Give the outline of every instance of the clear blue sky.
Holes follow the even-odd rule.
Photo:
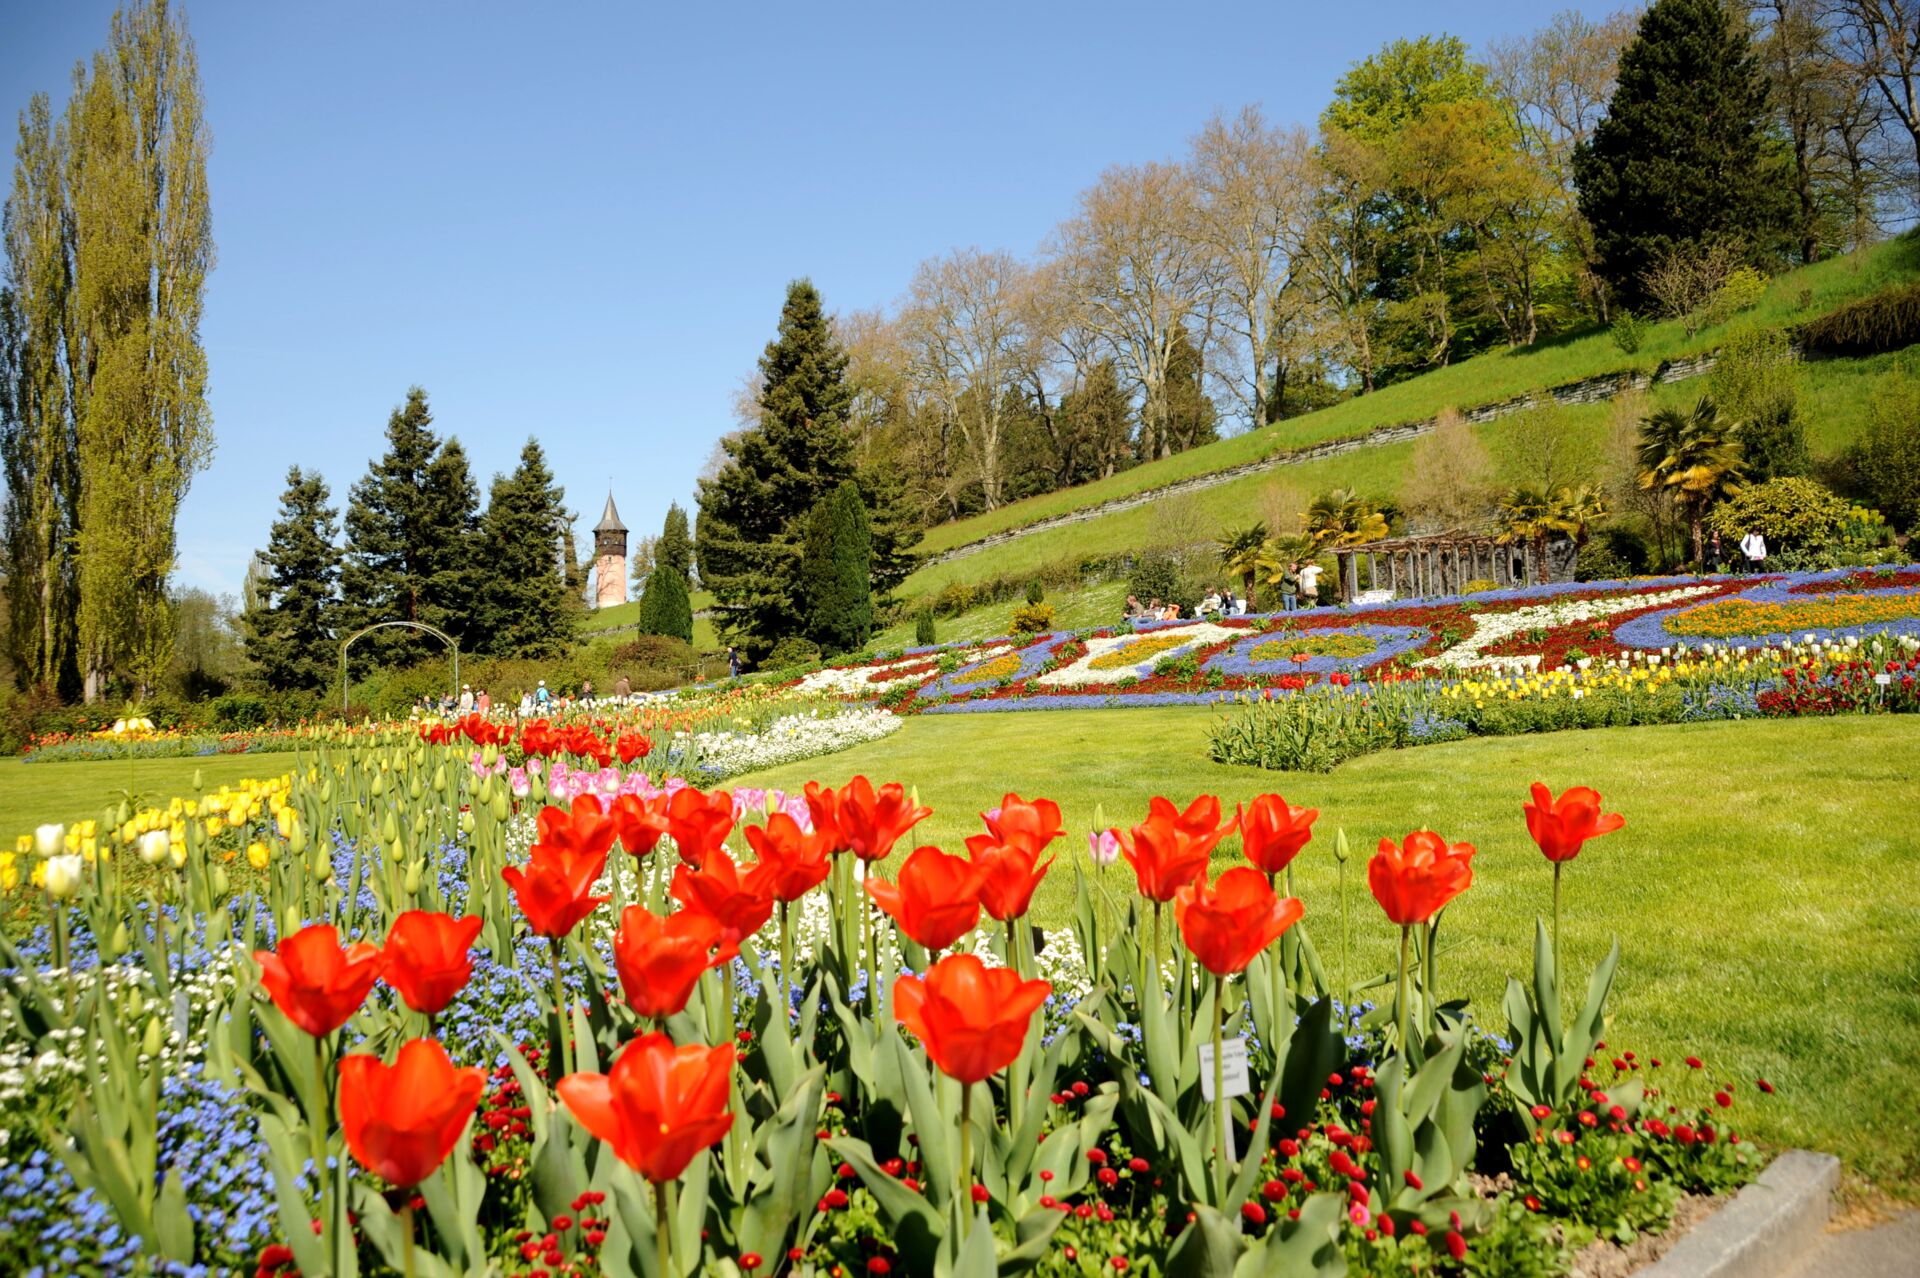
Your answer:
[[[219,262],[208,286],[205,324],[217,453],[190,493],[180,521],[180,583],[235,593],[250,552],[263,545],[289,463],[321,469],[341,506],[409,384],[427,387],[439,429],[462,438],[482,482],[511,466],[528,433],[540,437],[585,531],[597,519],[610,480],[628,526],[655,532],[669,500],[687,502],[713,440],[731,427],[730,397],[772,333],[786,282],[810,274],[835,311],[890,303],[922,258],[967,245],[1032,252],[1104,166],[1174,156],[1212,111],[1260,102],[1273,120],[1313,121],[1342,70],[1391,38],[1447,29],[1474,44],[1544,24],[1552,9],[1536,3],[1219,3],[727,4],[674,6],[460,3],[444,0],[325,4],[188,0],[213,138],[209,177]],[[104,43],[114,0],[6,0],[0,54],[0,106],[14,113],[39,89],[63,102],[72,63]]]

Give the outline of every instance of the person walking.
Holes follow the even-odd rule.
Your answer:
[[[1718,532],[1714,531],[1710,537],[1707,548],[1707,568],[1709,572],[1717,574],[1722,571],[1724,560],[1723,550]]]
[[[533,695],[535,709],[542,712],[546,710],[551,699],[551,695],[544,681],[540,680]]]
[[[739,679],[741,672],[741,662],[736,646],[729,645],[727,651],[727,657],[730,675],[732,679]]]
[[[1768,550],[1764,537],[1756,528],[1748,531],[1739,543],[1741,552],[1745,556],[1748,572],[1763,572]]]
[[[477,694],[474,702],[476,711],[483,717],[488,717],[492,705],[489,693],[483,688]]]
[[[631,680],[623,673],[616,680],[613,691],[616,699],[623,702],[631,696]]]

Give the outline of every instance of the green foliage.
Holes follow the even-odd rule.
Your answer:
[[[1890,378],[1869,404],[1867,427],[1850,452],[1848,460],[1862,496],[1881,510],[1896,527],[1911,531],[1920,527],[1920,382],[1902,372]]]
[[[1648,570],[1649,554],[1645,539],[1631,529],[1613,527],[1602,530],[1577,552],[1575,579],[1583,581],[1616,580],[1642,575]]]
[[[685,581],[680,575],[662,566],[657,561],[654,570],[649,576],[640,600],[636,629],[644,634],[674,637],[691,645],[693,618]]]
[[[1756,306],[1765,293],[1769,281],[1765,274],[1750,266],[1742,266],[1734,269],[1716,290],[1707,308],[1707,322],[1713,324],[1723,323],[1734,316]]]
[[[670,505],[663,522],[662,531],[654,547],[654,567],[663,567],[679,576],[684,584],[689,580],[693,565],[693,549],[687,512],[676,501]]]
[[[1750,531],[1758,531],[1766,538],[1771,552],[1822,548],[1835,539],[1849,518],[1849,505],[1815,480],[1789,477],[1750,486],[1717,507],[1708,517],[1709,526],[1724,539],[1736,540]]]
[[[873,611],[871,588],[872,540],[866,509],[857,483],[846,479],[814,508],[808,519],[799,586],[807,620],[805,635],[827,653],[842,653],[862,648],[871,634]]]
[[[1043,584],[1037,577],[1029,581],[1026,592],[1026,602],[1030,605],[1039,604],[1045,597],[1045,589]]]
[[[1635,39],[1622,51],[1616,86],[1606,114],[1572,161],[1580,208],[1592,226],[1599,268],[1619,305],[1644,305],[1643,273],[1677,250],[1690,251],[1711,243],[1736,243],[1758,253],[1777,245],[1789,220],[1788,188],[1767,145],[1768,89],[1745,27],[1719,0],[1656,0],[1642,16]]]
[[[1709,378],[1708,392],[1725,420],[1735,424],[1745,476],[1752,481],[1804,473],[1808,465],[1807,445],[1800,422],[1799,363],[1784,329],[1752,325],[1730,335],[1722,347]]]
[[[1608,330],[1615,347],[1628,356],[1637,353],[1645,337],[1648,325],[1647,321],[1630,310],[1621,309],[1616,314]]]
[[[922,607],[917,616],[915,628],[915,646],[926,647],[937,643],[934,610],[931,604]]]
[[[761,664],[763,668],[776,671],[793,669],[817,664],[823,656],[818,646],[807,639],[797,636],[788,636],[775,643]]]
[[[1530,1135],[1543,1126],[1566,1126],[1573,1122],[1573,1110],[1587,1103],[1588,1090],[1581,1082],[1605,1032],[1605,1003],[1620,956],[1617,940],[1589,979],[1586,997],[1571,1020],[1563,1019],[1563,997],[1553,949],[1545,925],[1536,920],[1532,986],[1509,977],[1504,1002],[1513,1054],[1504,1082],[1513,1101],[1517,1119]],[[1607,1093],[1609,1104],[1620,1105],[1629,1118],[1638,1110],[1644,1086],[1636,1080],[1611,1086]],[[1551,1111],[1545,1119],[1536,1116],[1536,1106]]]
[[[1053,628],[1055,612],[1051,604],[1037,603],[1014,609],[1011,623],[1012,633],[1019,635],[1029,635],[1045,633]]]
[[[1179,558],[1170,552],[1159,550],[1143,551],[1137,558],[1128,582],[1128,591],[1144,605],[1149,605],[1156,599],[1163,603],[1181,598],[1186,592],[1186,584]]]
[[[1864,298],[1856,299],[1797,327],[1797,338],[1809,350],[1828,354],[1860,356],[1901,349],[1920,340],[1920,282],[1907,282],[1887,287]]]
[[[280,510],[262,558],[267,574],[260,604],[244,616],[247,651],[268,688],[317,691],[338,682],[337,588],[341,555],[335,544],[336,512],[327,504],[328,488],[319,473],[306,474],[297,466],[290,468]]]
[[[481,529],[481,548],[487,571],[475,614],[482,641],[475,647],[492,656],[554,659],[568,653],[577,616],[560,553],[559,531],[565,519],[564,491],[555,483],[538,442],[529,438],[513,473],[495,479]]]

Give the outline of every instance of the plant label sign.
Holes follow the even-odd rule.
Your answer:
[[[1874,682],[1883,688],[1889,686],[1892,681],[1892,677],[1890,673],[1882,672],[1874,675]]]
[[[1222,1046],[1221,1065],[1222,1085],[1227,1099],[1247,1094],[1251,1089],[1247,1045],[1243,1036],[1224,1040]],[[1212,1042],[1201,1042],[1199,1046],[1200,1073],[1204,1100],[1214,1102],[1214,1050]]]

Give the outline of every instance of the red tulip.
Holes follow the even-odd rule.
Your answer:
[[[667,796],[662,794],[647,798],[632,794],[622,794],[614,800],[610,813],[620,844],[627,853],[641,857],[650,853],[667,830]]]
[[[574,798],[569,809],[545,806],[539,814],[535,845],[559,848],[576,857],[603,854],[610,849],[615,833],[613,822],[595,795],[583,794]]]
[[[618,756],[624,764],[631,764],[637,759],[644,759],[650,754],[652,747],[652,740],[644,734],[635,734],[621,735],[617,740],[616,749]]]
[[[900,783],[888,783],[876,791],[865,775],[858,775],[838,792],[835,815],[842,843],[859,858],[870,861],[881,860],[889,855],[896,841],[914,825],[932,813],[931,809],[914,804]]]
[[[1235,822],[1216,828],[1222,806],[1214,795],[1196,797],[1183,814],[1165,797],[1153,797],[1147,821],[1133,827],[1131,842],[1116,829],[1122,853],[1135,870],[1140,892],[1150,900],[1169,902],[1178,890],[1202,874],[1217,843],[1235,830]]]
[[[1296,897],[1279,898],[1261,870],[1245,865],[1226,870],[1211,886],[1203,876],[1176,892],[1175,917],[1190,952],[1209,971],[1220,977],[1244,971],[1253,958],[1303,916],[1303,905]]]
[[[974,954],[954,954],[931,966],[923,979],[903,974],[894,985],[895,1019],[920,1038],[935,1066],[964,1085],[979,1082],[1012,1064],[1022,1053],[1033,1015],[1051,993],[1051,984],[1044,980],[1024,980],[1010,968],[989,968]]]
[[[470,915],[457,919],[443,913],[414,910],[401,913],[391,926],[385,946],[386,962],[383,977],[413,1010],[431,1015],[442,1011],[472,976],[472,966],[469,951],[482,926],[481,917]]]
[[[798,900],[826,879],[831,865],[826,843],[815,835],[802,832],[797,821],[786,812],[775,812],[764,826],[750,826],[745,829],[745,837],[759,858],[756,872],[761,888],[777,900],[787,902]]]
[[[682,860],[695,867],[701,866],[723,844],[735,824],[733,796],[729,791],[717,790],[710,794],[688,787],[676,791],[669,799],[666,810],[667,831],[673,839]]]
[[[712,916],[700,911],[681,911],[663,919],[637,904],[624,909],[614,943],[614,962],[627,1003],[643,1018],[662,1018],[682,1011],[702,973],[717,963],[730,961],[738,949],[722,946],[722,929]]]
[[[669,890],[671,895],[692,910],[710,915],[718,925],[725,942],[735,944],[758,931],[771,917],[774,900],[755,876],[757,868],[750,864],[744,868],[737,865],[723,848],[715,848],[698,870],[685,865],[675,867]]]
[[[525,868],[506,866],[502,871],[503,878],[513,889],[518,903],[535,934],[557,939],[568,935],[576,925],[611,897],[590,895],[592,885],[604,871],[607,853],[574,855],[537,843]]]
[[[255,951],[254,958],[261,968],[261,983],[281,1011],[304,1031],[318,1038],[343,1026],[362,1005],[387,962],[378,945],[359,941],[342,951],[335,928],[322,923],[306,927],[281,941],[276,951]]]
[[[1624,826],[1624,818],[1617,814],[1601,814],[1600,795],[1589,787],[1572,787],[1555,800],[1546,784],[1537,782],[1531,786],[1532,802],[1522,805],[1529,834],[1548,860],[1555,863],[1567,862],[1577,856],[1586,840],[1618,830]]]
[[[935,846],[922,846],[909,855],[900,868],[897,884],[870,874],[863,882],[868,895],[912,940],[931,951],[945,950],[977,925],[981,911],[978,871],[967,859],[947,854]]]
[[[1466,843],[1450,844],[1432,831],[1411,832],[1400,847],[1391,838],[1383,838],[1368,867],[1369,887],[1391,921],[1404,927],[1426,922],[1471,885],[1474,845]]]
[[[980,874],[979,902],[993,918],[1004,921],[1021,917],[1027,913],[1033,895],[1056,857],[1036,866],[1038,850],[1028,847],[1025,836],[1019,836],[1015,842],[1001,844],[991,834],[968,837],[966,844],[976,870]]]
[[[576,1073],[559,1080],[556,1090],[575,1118],[597,1138],[608,1143],[620,1159],[656,1185],[677,1179],[699,1152],[720,1142],[732,1125],[733,1115],[727,1111],[730,1072],[735,1060],[734,1045],[675,1047],[665,1034],[654,1032],[633,1040],[621,1051],[608,1074]]]
[[[1003,798],[1000,808],[993,815],[983,814],[982,818],[999,844],[1022,844],[1036,857],[1051,841],[1063,835],[1060,809],[1053,800],[1042,798],[1029,802],[1021,800],[1017,794],[1008,793]]]
[[[804,787],[805,798],[809,808],[813,833],[821,840],[829,854],[835,855],[847,849],[839,827],[838,812],[838,793],[833,789],[810,780]]]
[[[455,1148],[485,1088],[485,1072],[479,1068],[455,1068],[438,1040],[416,1039],[403,1044],[393,1067],[372,1055],[349,1055],[340,1060],[340,1118],[347,1146],[360,1165],[401,1189],[415,1186],[432,1174]]]
[[[1281,795],[1268,794],[1257,797],[1247,809],[1235,808],[1243,842],[1243,850],[1249,861],[1267,875],[1281,874],[1312,837],[1312,826],[1319,814],[1317,809],[1291,807]]]

